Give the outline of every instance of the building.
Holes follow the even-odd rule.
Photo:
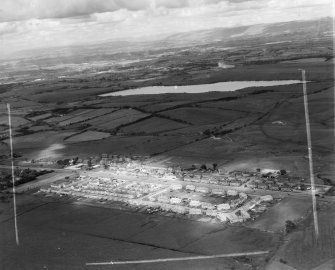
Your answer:
[[[185,190],[195,191],[195,186],[193,185],[186,185],[185,189],[187,189]]]
[[[206,202],[202,202],[201,204],[201,208],[204,209],[214,209],[215,208],[213,204]]]
[[[197,187],[195,190],[198,192],[204,193],[208,193],[209,191],[209,189],[205,187]]]
[[[205,213],[207,216],[216,217],[218,213],[217,212],[217,211],[209,209],[205,211]]]
[[[220,211],[225,210],[229,210],[231,208],[229,204],[225,203],[217,205],[217,210]]]
[[[202,213],[201,209],[196,209],[193,208],[189,209],[189,214],[194,215],[201,215]]]
[[[235,190],[228,190],[227,193],[228,196],[237,196],[238,192]]]
[[[212,189],[212,194],[217,195],[225,195],[225,190],[217,189]]]
[[[183,188],[181,184],[175,184],[171,186],[171,189],[174,190],[181,190]]]
[[[259,198],[263,201],[268,202],[273,200],[273,197],[270,195],[264,195],[266,196],[262,196]]]
[[[200,201],[195,200],[191,200],[189,204],[191,208],[192,207],[199,207],[201,205]]]
[[[216,217],[222,222],[226,223],[227,221],[228,223],[228,218],[226,214],[224,213],[218,213]]]
[[[170,203],[173,204],[180,204],[181,203],[181,199],[176,197],[174,197],[170,199]]]

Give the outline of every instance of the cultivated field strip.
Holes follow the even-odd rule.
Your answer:
[[[104,115],[100,117],[98,117],[86,122],[89,124],[93,127],[96,128],[103,130],[111,130],[123,125],[134,122],[140,119],[151,115],[149,114],[143,113],[134,109],[122,109],[112,113]]]
[[[68,119],[59,123],[60,126],[65,126],[77,123],[83,122],[88,120],[93,119],[97,117],[111,113],[117,110],[115,109],[109,108],[111,109],[104,109],[88,110],[75,117]]]
[[[147,134],[158,133],[165,131],[169,131],[187,127],[188,125],[171,120],[157,117],[151,117],[153,118],[146,119],[140,122],[129,125],[126,127],[122,128],[121,132],[134,134],[135,133],[139,134],[143,133]]]

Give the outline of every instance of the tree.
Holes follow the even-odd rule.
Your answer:
[[[218,164],[214,163],[211,165],[213,166],[213,170],[216,171],[218,166]]]
[[[206,164],[202,164],[200,168],[202,170],[207,170],[207,168]]]
[[[87,163],[87,167],[90,168],[92,167],[92,163],[91,159],[88,159]]]
[[[282,169],[281,171],[280,169],[280,174],[282,175],[286,175],[287,174],[286,170]]]
[[[296,224],[290,220],[286,220],[285,227],[286,233],[289,233],[295,229],[296,229]]]

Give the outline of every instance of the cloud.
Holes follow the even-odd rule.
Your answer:
[[[246,25],[306,19],[313,19],[325,16],[332,16],[332,0],[280,0],[155,0],[130,0],[126,1],[118,0],[0,0],[0,55],[10,52],[28,48],[55,46],[64,46],[74,44],[81,44],[111,40],[131,39],[142,40],[168,34],[218,27],[231,27],[241,25]]]

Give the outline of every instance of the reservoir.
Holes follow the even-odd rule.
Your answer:
[[[103,97],[110,96],[124,96],[133,95],[154,94],[177,93],[200,93],[216,91],[219,92],[234,91],[245,88],[252,87],[259,87],[272,86],[287,85],[301,83],[301,80],[283,80],[279,81],[235,81],[223,82],[211,84],[192,85],[174,86],[152,86],[126,90],[108,93],[99,95]]]

